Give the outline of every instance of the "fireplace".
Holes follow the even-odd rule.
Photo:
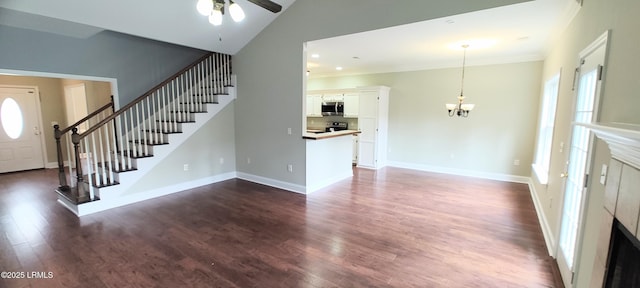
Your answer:
[[[608,267],[605,278],[605,288],[613,288],[640,287],[640,241],[616,219],[614,219],[611,238],[609,254]]]
[[[593,288],[610,287],[640,287],[640,161],[640,125],[615,123],[589,123],[585,124],[577,124],[591,129],[597,137],[606,142],[611,153],[611,157],[606,174],[603,209],[600,224],[600,230],[597,243],[596,254],[589,287]]]

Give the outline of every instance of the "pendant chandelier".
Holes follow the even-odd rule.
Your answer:
[[[461,45],[464,50],[463,59],[462,72],[461,89],[460,96],[458,96],[458,104],[446,104],[446,108],[448,111],[448,115],[452,118],[455,114],[459,117],[468,117],[470,111],[474,108],[475,104],[465,104],[464,101],[465,97],[463,96],[464,78],[465,67],[466,57],[466,50],[469,46],[468,44]]]

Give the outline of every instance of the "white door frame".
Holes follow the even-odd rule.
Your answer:
[[[579,273],[580,265],[580,257],[582,249],[586,214],[585,215],[586,208],[590,198],[589,192],[591,189],[590,184],[594,177],[592,161],[594,156],[595,151],[594,147],[595,143],[595,137],[591,134],[589,140],[586,163],[585,166],[585,171],[590,177],[587,182],[586,191],[583,196],[582,202],[579,208],[579,223],[577,229],[576,241],[574,253],[573,278],[574,281],[567,287],[575,287],[575,275]],[[604,70],[606,70],[610,30],[608,30],[581,51],[578,55],[578,67],[582,67],[582,61],[600,48],[605,47],[605,51],[603,62]],[[561,248],[560,242],[564,204],[566,188],[566,179],[562,189],[563,194],[559,207],[560,216],[557,220],[558,224],[556,234],[556,249],[555,253],[557,262],[560,264]],[[602,78],[595,92],[592,121],[596,122],[599,120],[602,95],[605,77],[602,71]],[[572,84],[575,90],[572,105],[572,122],[575,118],[578,92],[578,85],[583,71],[575,72],[575,78]],[[574,125],[572,124],[570,131],[569,152],[566,157],[566,163],[568,163],[571,155],[571,143],[573,135]]]
[[[41,145],[42,161],[43,161],[42,165],[45,169],[47,167],[48,159],[47,150],[45,140],[45,136],[42,116],[41,103],[41,98],[39,91],[38,86],[21,85],[4,85],[0,84],[0,88],[8,88],[23,89],[28,90],[32,89],[35,91],[36,103],[36,111],[37,123],[39,126],[40,133],[38,134],[40,141]]]
[[[0,75],[19,76],[48,77],[47,78],[71,79],[103,82],[107,82],[111,83],[111,94],[113,95],[114,107],[116,111],[120,108],[118,91],[117,82],[117,78],[99,77],[95,76],[75,75],[71,74],[55,73],[34,71],[20,70],[4,69],[0,69]]]

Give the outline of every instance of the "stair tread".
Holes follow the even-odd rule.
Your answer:
[[[123,151],[126,153],[122,153],[122,151],[119,151],[118,154],[125,155],[123,156],[129,157],[133,159],[145,158],[152,157],[154,156],[151,154],[138,153],[138,155],[128,155],[131,154],[136,154],[129,151]]]
[[[106,163],[111,163],[112,168],[111,171],[114,172],[119,173],[133,171],[137,170],[137,168],[133,167],[128,168],[124,169],[123,168],[122,164],[118,164],[116,165],[112,164],[116,161],[111,161],[109,162],[98,162],[97,165],[99,167],[104,168]]]
[[[58,187],[55,189],[56,193],[64,198],[68,201],[77,205],[79,204],[86,203],[92,201],[88,198],[90,197],[83,196],[85,197],[78,197],[78,194],[77,187],[72,187],[66,186],[64,187]],[[97,198],[93,201],[98,200],[100,199],[96,197]]]
[[[168,111],[171,113],[206,113],[209,111],[201,111],[192,110],[188,111]]]
[[[92,179],[93,181],[92,186],[97,188],[101,188],[106,187],[118,185],[121,184],[117,181],[110,181],[110,179],[107,179],[106,183],[102,184],[99,184],[100,181],[96,180],[95,173],[90,176],[94,179]],[[89,184],[88,178],[88,174],[83,181],[85,182],[83,183]]]
[[[130,143],[143,144],[151,146],[167,145],[170,144],[169,142],[155,143],[149,141],[131,140]]]
[[[181,131],[173,131],[157,130],[145,130],[143,131],[153,133],[170,134],[177,134],[184,133]]]
[[[192,104],[190,105],[207,104],[219,104],[219,102],[217,101],[203,101],[201,102],[196,102],[198,103],[190,102],[192,103],[186,102],[180,102],[181,105],[185,105]]]
[[[174,120],[176,121],[172,120],[156,120],[156,122],[168,122],[185,123],[194,123],[197,121],[193,120]]]

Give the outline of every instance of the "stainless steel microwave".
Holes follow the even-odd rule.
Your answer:
[[[344,102],[322,102],[322,106],[321,110],[323,116],[342,116],[344,113]]]

